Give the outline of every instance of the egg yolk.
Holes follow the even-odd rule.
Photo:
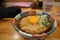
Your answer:
[[[37,24],[39,20],[37,16],[30,16],[28,20],[29,22],[29,23],[33,24]]]

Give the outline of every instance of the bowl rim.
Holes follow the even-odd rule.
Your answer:
[[[16,31],[21,34],[25,36],[32,37],[40,37],[49,35],[54,32],[57,26],[57,23],[55,19],[51,16],[51,17],[54,21],[52,30],[46,33],[39,34],[35,35],[37,34],[32,35],[34,34],[29,34],[18,29],[15,23],[16,23],[17,20],[16,20],[18,17],[19,15],[19,18],[21,13],[16,16],[15,17],[13,20],[13,26]],[[42,14],[42,11],[35,11],[39,13],[41,12]],[[46,14],[51,15],[47,13],[49,12],[45,12]],[[23,11],[22,13],[24,13]],[[27,12],[28,12],[28,11],[27,10]]]

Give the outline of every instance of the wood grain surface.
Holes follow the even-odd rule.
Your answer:
[[[3,18],[5,19],[0,19],[0,40],[25,40],[23,36],[17,33],[15,29],[13,27],[13,18]],[[54,17],[57,22],[58,26],[57,24],[57,29],[54,31],[56,32],[54,32],[49,36],[46,38],[44,39],[47,40],[60,40],[60,16],[58,16],[57,10],[60,10],[60,7],[56,6],[58,7],[54,6],[51,11],[51,15]],[[31,10],[35,10],[36,9],[26,8],[21,8],[23,13],[23,11]],[[38,9],[37,8],[37,10],[38,10]]]

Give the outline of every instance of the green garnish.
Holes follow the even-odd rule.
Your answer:
[[[46,26],[47,27],[51,26],[50,25],[49,23],[46,15],[41,15],[40,18],[40,23]]]

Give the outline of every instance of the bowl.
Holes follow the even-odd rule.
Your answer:
[[[26,39],[27,40],[34,40],[43,39],[52,33],[56,30],[57,24],[56,20],[47,12],[37,11],[39,10],[32,10],[34,11],[30,11],[22,12],[15,16],[14,20],[13,21],[13,26],[16,31],[20,34],[24,36]],[[52,29],[49,31],[45,33],[39,34],[29,34],[25,32],[24,32],[17,27],[19,26],[17,26],[20,19],[26,16],[30,16],[28,15],[47,15],[48,18],[53,22]]]

